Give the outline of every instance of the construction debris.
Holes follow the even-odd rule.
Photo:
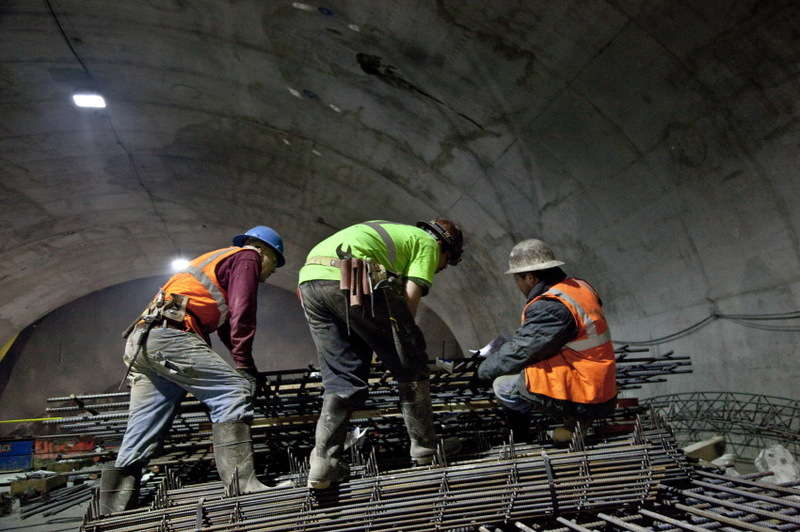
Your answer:
[[[767,472],[772,473],[771,481],[779,483],[800,481],[800,467],[792,454],[786,448],[779,444],[775,444],[762,450],[754,460],[754,464],[758,471]]]
[[[693,443],[684,447],[683,450],[686,455],[691,458],[701,459],[711,463],[725,453],[725,441],[723,437],[718,435],[705,440]]]
[[[39,496],[65,486],[67,479],[63,476],[53,472],[43,471],[38,471],[29,474],[23,479],[13,481],[10,485],[10,494],[14,497],[25,499]]]

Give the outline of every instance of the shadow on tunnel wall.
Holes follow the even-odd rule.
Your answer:
[[[44,417],[47,397],[116,391],[125,371],[122,359],[123,344],[121,333],[146,304],[167,277],[159,276],[130,281],[89,294],[57,309],[25,329],[0,364],[0,420]],[[263,371],[304,367],[310,364],[317,365],[317,356],[299,302],[293,292],[271,285],[259,285],[258,329],[254,345],[254,354],[258,368]],[[431,357],[446,355],[453,358],[461,356],[460,348],[449,329],[436,314],[426,307],[420,307],[418,322],[425,333]],[[42,433],[47,427],[29,423],[0,424],[0,435],[22,435]],[[230,356],[216,336],[212,335],[213,347],[231,364]]]

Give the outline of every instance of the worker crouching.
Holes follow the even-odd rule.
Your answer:
[[[250,428],[258,372],[251,352],[256,329],[257,289],[284,262],[282,238],[267,226],[258,226],[232,239],[234,246],[209,252],[194,259],[186,268],[169,279],[128,331],[124,357],[131,387],[128,423],[114,467],[103,469],[100,492],[100,512],[104,514],[122,511],[135,506],[142,467],[159,446],[177,411],[179,404],[188,392],[208,407],[212,425],[215,463],[226,492],[248,493],[269,488],[256,479]],[[235,370],[211,349],[209,335],[215,331],[228,348],[236,365]]]
[[[316,426],[314,447],[310,456],[309,487],[322,489],[341,479],[346,471],[342,462],[347,423],[354,408],[360,406],[367,397],[369,373],[373,350],[398,381],[401,410],[409,436],[411,458],[418,463],[431,463],[437,440],[433,425],[425,339],[414,318],[420,298],[430,289],[434,274],[458,263],[462,254],[463,238],[457,226],[449,220],[437,219],[414,226],[384,221],[370,221],[345,228],[321,242],[311,250],[299,278],[299,289],[310,331],[318,352],[324,390],[322,410]],[[445,452],[453,454],[461,448],[457,438],[444,441]]]
[[[513,274],[518,288],[528,298],[521,315],[521,325],[510,340],[497,343],[478,369],[478,379],[491,380],[496,397],[507,410],[511,426],[518,441],[527,439],[531,413],[538,412],[563,418],[564,428],[555,430],[553,436],[556,442],[568,441],[577,422],[586,427],[593,419],[610,415],[614,409],[617,395],[615,357],[608,326],[602,310],[602,302],[593,288],[584,280],[568,277],[560,267],[564,263],[556,259],[551,249],[542,240],[530,239],[518,243],[510,253],[508,274]]]

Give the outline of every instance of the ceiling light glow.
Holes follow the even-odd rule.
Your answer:
[[[86,108],[105,108],[106,104],[105,100],[100,94],[81,93],[73,95],[73,101],[77,107]]]
[[[189,265],[189,261],[184,258],[175,258],[171,263],[171,267],[174,272],[179,272],[184,270]]]

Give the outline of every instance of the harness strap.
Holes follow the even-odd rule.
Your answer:
[[[395,262],[397,257],[396,244],[387,231],[383,226],[382,222],[369,222],[364,222],[360,225],[366,225],[377,232],[386,246],[388,261],[392,266]],[[390,222],[383,222],[388,223]]]

